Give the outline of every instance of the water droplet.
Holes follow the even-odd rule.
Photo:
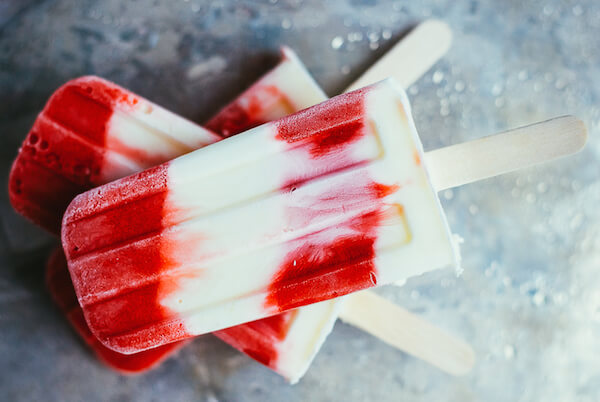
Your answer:
[[[379,48],[379,43],[375,42],[373,42],[369,44],[369,46],[371,50],[375,50]]]
[[[501,94],[503,90],[503,85],[500,83],[495,83],[492,88],[491,93],[492,91],[492,95],[497,96]]]
[[[558,79],[557,79],[555,83],[555,87],[556,89],[561,90],[565,88],[567,84],[565,80],[560,78]]]
[[[548,187],[548,185],[544,182],[539,182],[537,186],[537,191],[540,193],[545,193],[547,191]]]
[[[419,299],[420,295],[420,292],[417,290],[412,290],[410,294],[411,298],[411,299],[415,300]]]
[[[507,360],[509,360],[513,359],[515,354],[515,350],[513,346],[511,345],[505,345],[503,351],[504,351],[504,355]]]
[[[527,70],[521,70],[520,72],[519,70],[518,76],[517,76],[520,81],[524,81],[528,78],[528,74]]]
[[[465,88],[465,83],[462,81],[457,81],[454,87],[457,92],[463,92]]]
[[[469,209],[469,211],[472,215],[476,215],[479,211],[479,209],[477,205],[473,204],[471,204],[468,209]]]
[[[454,195],[454,193],[452,189],[447,189],[449,190],[445,190],[443,194],[445,199],[448,200],[449,200],[453,199]]]
[[[444,76],[443,72],[436,70],[433,75],[432,77],[432,81],[436,84],[438,84],[443,80]]]
[[[392,36],[392,31],[388,29],[385,29],[382,33],[382,38],[386,40],[389,40]]]
[[[534,304],[539,307],[540,306],[545,303],[545,296],[541,291],[537,291],[533,296],[533,298],[532,299]]]
[[[349,74],[351,70],[349,66],[347,65],[345,65],[341,67],[341,73],[345,75]]]
[[[331,42],[331,46],[332,48],[337,50],[338,49],[343,45],[344,41],[344,40],[341,36],[337,36],[333,38]]]
[[[281,27],[286,30],[291,28],[292,24],[291,20],[287,18],[284,18],[281,23]]]
[[[347,35],[347,38],[349,42],[358,42],[362,40],[363,39],[363,35],[362,32],[356,31],[358,32],[352,32]]]
[[[575,16],[578,16],[582,15],[583,11],[583,8],[579,5],[575,5],[572,9],[572,11]]]

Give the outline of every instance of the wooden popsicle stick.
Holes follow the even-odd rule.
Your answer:
[[[389,77],[394,77],[404,89],[409,87],[438,61],[449,49],[452,39],[452,32],[447,24],[438,20],[428,20],[421,23],[391,49],[343,92],[348,92],[374,83]]]
[[[583,148],[587,140],[587,131],[583,122],[574,116],[562,116],[545,121],[522,127],[486,137],[426,152],[424,157],[433,187],[438,191],[458,186],[520,169],[575,153]]]
[[[475,354],[473,350],[467,343],[435,326],[380,296],[372,292],[362,291],[347,296],[340,315],[342,321],[357,327],[391,345],[431,364],[452,375],[463,375],[470,371],[475,362]]]

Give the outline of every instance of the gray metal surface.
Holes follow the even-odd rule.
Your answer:
[[[329,95],[345,86],[416,22],[432,17],[446,20],[455,31],[454,44],[446,58],[409,90],[417,126],[426,149],[463,141],[503,129],[567,113],[579,115],[591,130],[588,148],[575,157],[441,193],[441,197],[453,231],[464,238],[462,272],[438,271],[409,281],[403,288],[385,288],[381,293],[471,342],[479,358],[471,374],[456,379],[385,345],[354,328],[338,323],[306,377],[293,388],[269,371],[210,336],[199,338],[155,371],[139,377],[122,377],[102,367],[82,344],[49,299],[43,287],[43,263],[55,240],[14,214],[3,190],[0,209],[0,400],[80,400],[261,401],[268,400],[491,401],[596,401],[600,392],[600,179],[600,139],[600,3],[596,0],[560,1],[377,1],[373,0],[167,1],[51,1],[3,0],[0,4],[0,167],[4,189],[11,161],[35,117],[52,91],[69,78],[92,73],[106,77],[200,123],[277,61],[277,49],[282,43],[293,47]]]

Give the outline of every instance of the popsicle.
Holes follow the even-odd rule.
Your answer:
[[[444,216],[422,165],[422,155],[403,91],[388,81],[338,97],[143,172],[105,185],[78,196],[70,205],[63,220],[62,240],[75,288],[92,332],[107,346],[126,354],[262,318],[451,264],[455,258]]]
[[[77,197],[68,207],[63,222],[62,239],[75,289],[90,328],[102,343],[125,354],[255,320],[303,306],[402,279],[453,263],[455,256],[444,216],[422,161],[423,155],[404,92],[389,80],[340,96],[148,170],[89,191]],[[554,156],[576,151],[585,144],[585,129],[568,132],[559,149],[553,149]],[[545,144],[536,144],[535,157],[539,159]],[[498,159],[505,165],[512,159],[507,154]],[[532,144],[528,138],[519,137],[518,144]],[[517,156],[531,153],[518,149]],[[440,150],[429,155],[445,155]]]
[[[163,360],[172,355],[187,342],[176,342],[135,354],[125,355],[104,347],[90,331],[87,325],[73,289],[66,262],[62,248],[54,250],[47,262],[46,275],[46,281],[47,287],[53,299],[63,313],[74,328],[101,361],[112,368],[124,374],[136,374],[158,366]]]
[[[9,195],[11,203],[17,211],[35,223],[53,233],[59,233],[61,218],[68,204],[77,194],[110,181],[153,166],[216,141],[221,137],[137,95],[101,78],[90,76],[69,81],[54,93],[34,123],[24,142],[12,167],[9,180]]]

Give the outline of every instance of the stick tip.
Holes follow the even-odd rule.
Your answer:
[[[473,368],[476,362],[476,355],[474,351],[470,345],[464,343],[458,352],[461,354],[460,359],[456,360],[461,364],[456,365],[452,371],[451,375],[452,374],[456,376],[463,376],[469,373]]]
[[[585,124],[582,120],[575,116],[569,115],[563,117],[568,120],[573,132],[574,138],[573,137],[575,152],[581,151],[585,146],[587,142],[588,138],[588,132],[587,128]]]
[[[441,54],[445,54],[450,48],[452,43],[453,35],[452,31],[449,25],[445,22],[441,20],[435,19],[429,19],[422,22],[415,28],[415,32],[419,32],[431,38],[435,38]]]

